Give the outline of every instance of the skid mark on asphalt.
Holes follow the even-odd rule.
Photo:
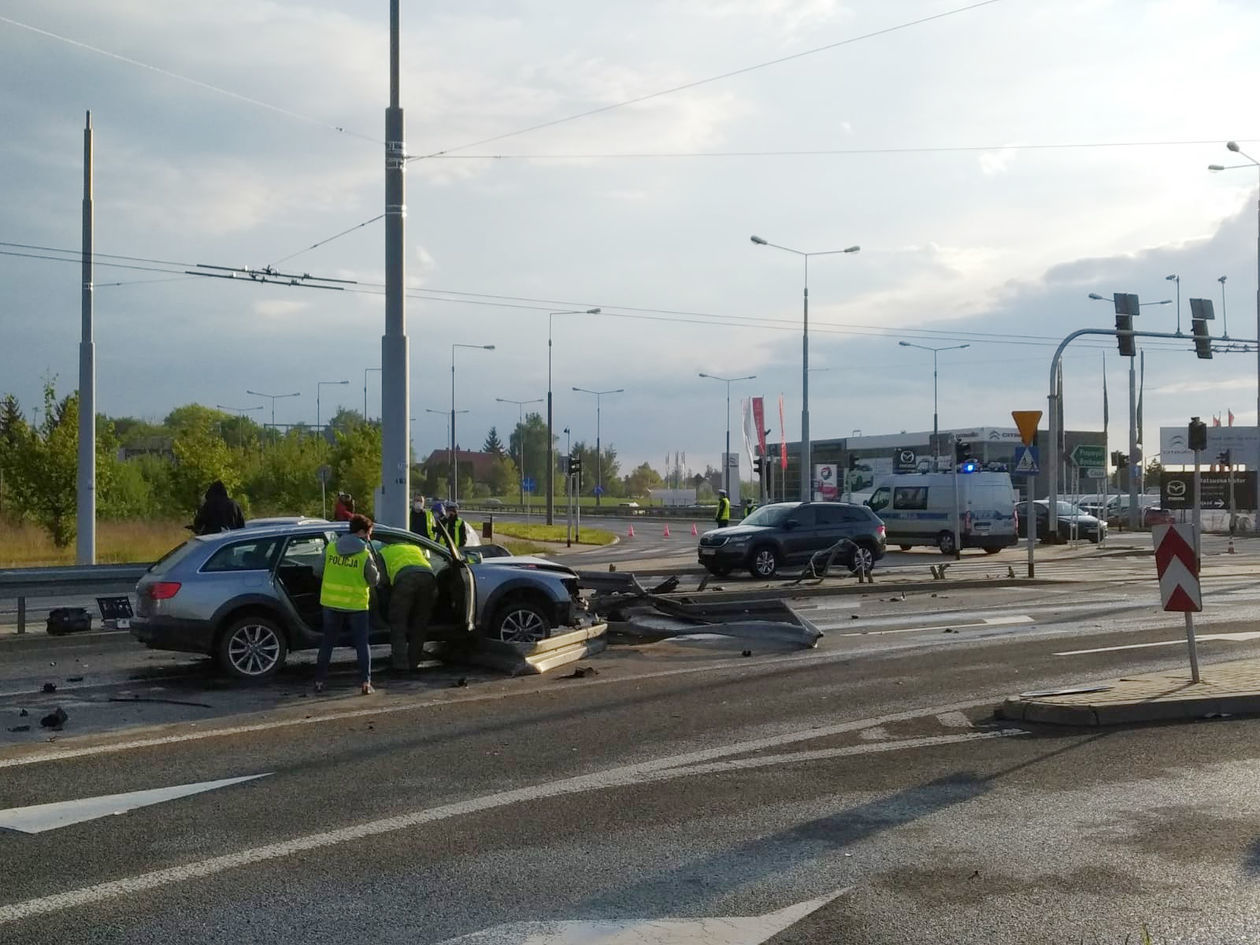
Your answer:
[[[620,787],[643,785],[703,774],[721,773],[869,754],[952,745],[1028,734],[1018,729],[972,732],[740,758],[736,757],[923,717],[977,708],[981,703],[971,702],[916,710],[743,741],[721,747],[693,751],[487,795],[273,843],[199,861],[33,899],[0,906],[0,925],[210,876],[249,865],[262,863],[470,814],[524,803],[533,805],[544,799]]]

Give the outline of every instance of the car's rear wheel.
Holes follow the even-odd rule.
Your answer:
[[[766,579],[771,578],[777,573],[780,565],[778,554],[772,546],[762,546],[753,550],[749,570],[753,577]]]
[[[534,643],[547,638],[551,635],[551,621],[544,608],[535,602],[522,598],[503,603],[496,612],[493,622],[493,632],[502,641],[512,643]]]
[[[706,565],[706,570],[711,574],[717,577],[726,577],[731,573],[732,567],[728,566]]]
[[[912,549],[912,545],[906,544],[901,544],[898,546],[901,551],[909,551]]]
[[[953,532],[942,532],[938,535],[937,542],[937,546],[941,553],[949,555],[954,554],[956,550]]]
[[[250,615],[234,619],[220,637],[217,649],[217,659],[222,669],[235,678],[248,681],[264,680],[274,676],[283,665],[287,656],[288,647],[286,638],[278,623],[269,618],[255,615]]]
[[[849,562],[849,569],[852,574],[868,573],[872,570],[875,560],[874,550],[866,544],[857,543],[854,551]]]
[[[993,555],[998,553],[1002,549],[999,547],[987,547],[983,549],[986,555]]]

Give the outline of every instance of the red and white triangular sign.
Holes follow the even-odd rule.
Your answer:
[[[1193,524],[1154,525],[1152,532],[1163,610],[1175,612],[1198,612],[1202,610],[1202,600],[1198,572],[1198,561],[1195,551],[1195,532]]]

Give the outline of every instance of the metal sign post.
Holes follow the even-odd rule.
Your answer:
[[[1027,575],[1030,580],[1035,577],[1035,550],[1037,525],[1035,511],[1035,474],[1037,470],[1036,457],[1033,457],[1032,475],[1027,480],[1026,528],[1027,534]],[[1019,430],[1022,441],[1027,451],[1031,451],[1036,438],[1037,426],[1042,415],[1042,411],[1012,411],[1012,416]],[[1051,504],[1056,500],[1052,490],[1050,497]]]

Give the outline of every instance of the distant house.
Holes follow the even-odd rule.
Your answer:
[[[455,458],[460,479],[469,475],[476,484],[489,483],[494,466],[498,459],[498,455],[492,452],[456,450]],[[451,462],[451,450],[434,450],[420,465],[422,472],[443,481],[449,474]]]

